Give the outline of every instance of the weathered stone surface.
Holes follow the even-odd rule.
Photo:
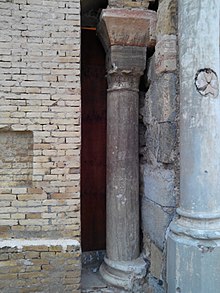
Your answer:
[[[138,117],[138,94],[128,90],[119,91],[115,90],[108,93],[108,112],[107,151],[107,254],[110,259],[123,261],[130,260],[137,258],[139,254],[139,247],[138,243],[139,239],[138,193]]]
[[[33,136],[32,132],[24,131],[1,131],[0,134],[0,188],[5,187],[23,186],[27,186],[31,184],[32,179],[33,165]]]
[[[183,237],[179,236],[177,237],[169,232],[167,242],[167,252],[168,256],[167,261],[167,281],[168,285],[167,292],[170,293],[175,292],[176,288],[180,288],[180,292],[199,292],[204,293],[208,292],[219,293],[220,281],[218,272],[220,265],[219,266],[220,250],[219,243],[217,240],[203,239],[196,239],[189,237]]]
[[[163,207],[150,200],[146,198],[142,198],[142,222],[143,232],[149,235],[151,240],[155,243],[156,247],[157,246],[163,251],[165,238],[166,230],[173,216],[174,212],[174,208],[171,208]]]
[[[153,166],[149,164],[143,166],[141,170],[141,174],[144,176],[140,179],[143,181],[143,194],[142,196],[160,205],[161,206],[171,207],[171,206],[175,207],[175,202],[176,200],[174,190],[174,184],[175,174],[173,170],[165,169],[161,166]]]
[[[146,146],[144,152],[144,157],[146,161],[146,162],[154,164],[157,162],[157,158],[158,148],[159,147],[158,143],[159,143],[158,139],[159,135],[158,129],[158,125],[157,123],[153,123],[151,124],[147,124],[146,126],[146,130],[145,134],[146,142],[145,140]]]
[[[178,114],[177,93],[178,80],[176,74],[177,70],[176,25],[177,14],[176,7],[176,1],[170,0],[160,0],[157,13],[158,17],[156,32],[156,37],[157,41],[154,54],[148,61],[146,87],[148,89],[145,98],[145,103],[141,103],[140,116],[145,127],[145,146],[142,139],[141,147],[142,165],[140,170],[141,180],[142,208],[142,217],[144,252],[151,265],[144,292],[151,293],[164,293],[166,285],[164,281],[165,259],[165,237],[168,226],[174,214],[176,203],[176,167],[174,162],[177,151],[177,127],[176,123]]]
[[[128,8],[143,8],[147,9],[149,5],[150,2],[154,2],[156,0],[134,0],[136,1],[130,0],[109,0],[109,6],[112,7],[118,7],[123,8],[121,7]]]
[[[177,58],[176,39],[176,35],[163,35],[157,42],[155,50],[155,61],[156,73],[158,74],[168,72],[172,72],[176,71],[177,67]]]
[[[151,245],[151,241],[149,236],[145,233],[143,235],[143,249],[142,251],[145,257],[150,262]]]
[[[163,267],[163,258],[162,251],[159,249],[157,247],[154,243],[151,243],[151,258],[150,273],[155,277],[158,279],[161,279],[161,274]]]
[[[164,293],[166,292],[162,285],[160,280],[158,280],[152,276],[150,275],[149,275],[146,285],[143,292],[146,293]]]
[[[150,62],[149,73],[149,81],[150,85],[149,89],[146,94],[144,106],[141,108],[140,113],[146,128],[145,136],[146,142],[146,146],[144,152],[145,160],[149,162],[153,160],[152,155],[155,161],[165,163],[169,163],[173,162],[176,140],[176,106],[177,93],[176,86],[176,78],[175,74],[171,73],[160,75],[156,75],[154,68],[154,58],[152,58]]]
[[[166,163],[172,163],[174,162],[175,154],[174,150],[175,151],[174,147],[176,142],[176,125],[175,123],[165,122],[163,123],[159,123],[159,144],[157,161],[159,162]]]
[[[143,120],[145,124],[149,124],[155,121],[162,122],[168,121],[173,122],[176,117],[176,98],[177,94],[176,85],[176,78],[175,74],[171,73],[160,76],[155,79],[151,79],[151,76],[155,77],[154,72],[149,77],[151,84],[149,89],[146,95],[145,102],[145,106],[141,109],[141,113],[143,116]]]
[[[176,33],[177,19],[177,10],[176,6],[177,1],[175,0],[162,0],[164,1],[160,1],[160,5],[159,5],[157,13],[158,17],[156,30],[157,38],[158,39],[160,39],[161,36],[166,35],[175,35]]]
[[[147,49],[146,47],[130,46],[117,45],[113,45],[108,50],[106,66],[108,70],[113,73],[115,70],[118,75],[117,70],[123,70],[125,74],[126,73],[127,73],[127,77],[129,80],[129,71],[132,75],[133,72],[137,72],[138,79],[138,83],[139,83],[140,75],[142,75],[145,68],[145,64]],[[136,88],[137,80],[134,85],[134,88]],[[128,85],[132,88],[132,83]],[[131,82],[130,79],[129,82]]]

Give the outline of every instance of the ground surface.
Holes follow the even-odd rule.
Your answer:
[[[99,268],[103,260],[104,256],[104,251],[95,252],[89,252],[83,253],[82,264],[83,264],[82,273],[82,278],[81,282],[82,286],[82,293],[127,293],[121,289],[117,289],[109,287],[104,281],[101,276],[99,272]]]

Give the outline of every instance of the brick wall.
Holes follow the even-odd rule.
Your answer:
[[[1,241],[0,262],[0,289],[1,293],[40,292],[78,292],[80,273],[79,262],[80,250],[78,245],[72,240],[49,240],[28,240],[10,241]]]
[[[0,0],[0,152],[0,237],[8,239],[12,237],[16,240],[21,238],[30,239],[61,239],[65,238],[79,240],[80,234],[80,200],[79,196],[80,164],[80,13],[80,0],[52,0],[48,1],[44,0]],[[4,277],[0,277],[0,288],[2,286]],[[80,283],[73,278],[72,285]],[[50,254],[50,258],[57,258],[56,254]],[[32,280],[25,280],[26,285]],[[76,266],[77,271],[81,266]],[[2,246],[1,250],[5,250]]]

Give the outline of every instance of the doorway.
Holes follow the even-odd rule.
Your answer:
[[[81,86],[82,108],[82,138],[81,161],[81,234],[82,252],[89,251],[104,250],[106,241],[106,120],[107,98],[107,82],[105,77],[106,73],[105,68],[105,52],[96,34],[96,30],[92,28],[82,28],[81,33]]]

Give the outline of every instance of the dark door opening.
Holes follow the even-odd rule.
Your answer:
[[[82,138],[81,161],[81,231],[82,251],[102,250],[105,249],[106,235],[106,120],[107,98],[107,87],[105,67],[105,52],[96,34],[96,31],[91,29],[82,29],[81,34],[81,76],[82,116]]]

